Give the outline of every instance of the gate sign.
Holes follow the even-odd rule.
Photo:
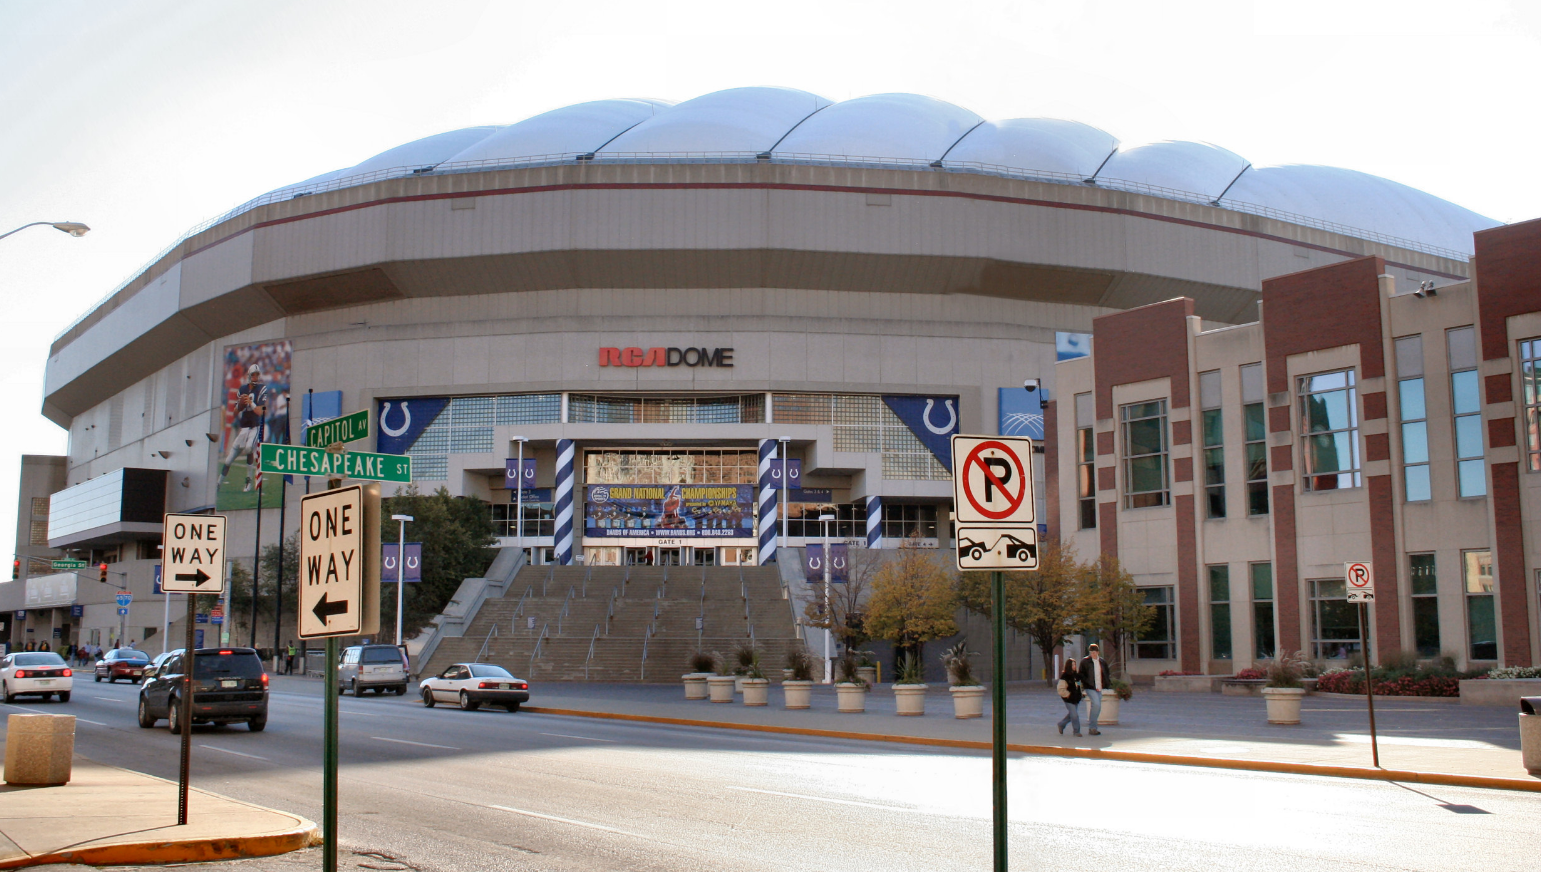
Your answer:
[[[225,559],[224,547],[227,517],[218,515],[166,514],[164,518],[161,578],[161,591],[169,593],[223,593],[225,589]]]
[[[1348,602],[1371,602],[1375,600],[1373,570],[1371,562],[1350,562],[1345,564],[1345,577]]]
[[[957,564],[960,570],[999,569],[1034,570],[1038,565],[1038,530],[1036,524],[1031,439],[1017,437],[988,437],[953,435],[952,441],[957,551]]]

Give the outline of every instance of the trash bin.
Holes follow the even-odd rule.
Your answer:
[[[1522,760],[1524,768],[1533,775],[1541,776],[1541,697],[1523,697],[1520,701],[1520,709],[1519,720]]]
[[[4,769],[4,782],[15,785],[57,785],[67,783],[71,778],[75,717],[70,715],[36,714],[12,714],[8,716]]]

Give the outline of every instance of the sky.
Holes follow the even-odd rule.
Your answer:
[[[1533,112],[1541,51],[1541,4],[1530,0],[1228,0],[1224,2],[912,2],[634,3],[542,4],[472,0],[334,2],[282,0],[256,2],[0,0],[0,234],[30,221],[81,221],[93,229],[78,240],[43,226],[0,240],[0,405],[10,411],[0,432],[0,548],[14,539],[20,454],[63,454],[67,434],[40,414],[44,366],[52,339],[194,225],[263,192],[354,163],[400,143],[465,126],[508,123],[570,103],[613,97],[685,99],[729,87],[775,85],[800,88],[837,100],[884,92],[915,92],[955,102],[987,118],[1052,116],[1096,124],[1128,144],[1168,139],[1208,141],[1261,165],[1303,163],[1348,167],[1412,185],[1504,223],[1541,217],[1541,174],[1508,170],[1541,140],[1541,113]]]

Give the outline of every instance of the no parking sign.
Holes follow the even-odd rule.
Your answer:
[[[1350,562],[1345,564],[1345,577],[1348,602],[1354,603],[1374,601],[1374,581],[1372,564],[1368,562]]]

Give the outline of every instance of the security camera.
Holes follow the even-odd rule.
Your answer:
[[[1040,388],[1040,379],[1034,378],[1029,378],[1024,380],[1023,386],[1026,391],[1030,393],[1035,392]]]

